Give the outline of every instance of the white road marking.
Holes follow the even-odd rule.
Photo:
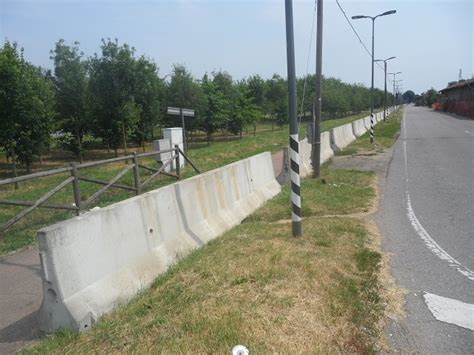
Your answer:
[[[470,280],[474,282],[474,272],[464,266],[446,252],[429,234],[420,222],[416,216],[413,210],[409,193],[406,190],[407,206],[407,216],[412,226],[415,231],[420,237],[431,252],[432,252],[441,259],[449,263],[450,266],[454,268],[459,272]]]
[[[407,216],[413,228],[431,252],[432,252],[442,260],[448,262],[450,266],[456,269],[460,273],[472,281],[474,281],[474,272],[460,263],[443,249],[429,234],[417,218],[412,206],[408,186],[408,173],[407,154],[405,116],[405,111],[404,113],[403,121],[404,137],[403,146],[404,150],[405,168],[405,176],[406,186],[405,191],[407,203]]]
[[[468,135],[474,136],[474,134],[473,134],[470,132],[466,130],[465,133],[470,134]]]
[[[428,308],[436,319],[440,321],[453,324],[474,331],[474,304],[471,304],[429,293],[425,293],[424,296],[425,302]]]

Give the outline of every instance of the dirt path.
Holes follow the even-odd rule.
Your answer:
[[[14,352],[29,342],[38,339],[38,333],[37,314],[42,298],[41,273],[38,251],[36,247],[31,248],[8,256],[0,257],[0,354]]]

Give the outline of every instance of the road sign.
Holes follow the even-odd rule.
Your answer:
[[[184,109],[183,107],[182,112],[184,116],[193,117],[195,116],[194,110],[188,109]]]
[[[170,107],[167,108],[167,113],[173,115],[178,115],[182,114],[179,112],[181,111],[180,108]]]
[[[167,113],[171,115],[176,115],[181,116],[182,125],[183,131],[183,136],[184,150],[187,151],[187,146],[185,128],[185,122],[184,117],[194,117],[195,115],[195,111],[191,109],[181,108],[171,107],[167,107]]]

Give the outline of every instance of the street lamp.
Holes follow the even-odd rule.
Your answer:
[[[388,73],[389,75],[393,75],[393,96],[394,94],[393,100],[393,104],[395,107],[395,87],[396,79],[396,75],[402,74],[402,72],[398,72],[394,73]]]
[[[387,110],[386,106],[387,96],[387,61],[397,58],[394,56],[391,57],[386,59],[382,59],[376,60],[374,61],[377,62],[383,61],[384,63],[384,121],[386,121],[386,114]]]
[[[373,16],[360,15],[352,16],[352,19],[356,20],[357,19],[361,19],[368,18],[372,20],[372,57],[371,62],[372,66],[371,69],[372,73],[371,84],[371,117],[370,138],[370,142],[373,143],[374,139],[373,126],[374,122],[373,121],[374,99],[374,35],[375,19],[379,17],[394,14],[396,13],[396,10],[390,10],[376,16],[372,17]]]

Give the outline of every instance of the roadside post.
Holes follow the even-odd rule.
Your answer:
[[[302,236],[301,200],[300,193],[300,175],[299,168],[300,160],[299,149],[298,126],[297,115],[296,92],[295,60],[294,45],[293,18],[292,0],[285,0],[286,31],[287,53],[288,86],[289,104],[290,128],[290,155],[291,177],[291,193],[292,215],[292,231],[293,237],[298,238]]]
[[[185,117],[194,117],[195,115],[195,111],[191,109],[181,108],[172,107],[168,107],[167,109],[167,113],[171,115],[173,115],[180,116],[183,130],[183,136],[184,152],[187,153],[188,148],[186,138]]]

